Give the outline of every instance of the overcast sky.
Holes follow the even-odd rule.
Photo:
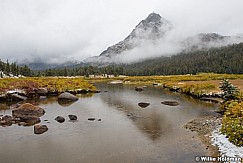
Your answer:
[[[98,55],[109,46],[114,44],[124,39],[141,20],[146,18],[152,12],[156,12],[172,23],[177,30],[176,37],[184,37],[198,33],[207,32],[215,32],[224,35],[235,35],[243,33],[243,0],[124,0],[120,1],[110,0],[0,0],[0,58],[6,60],[23,62],[30,61],[37,61],[60,62],[71,60],[82,60],[88,57]]]

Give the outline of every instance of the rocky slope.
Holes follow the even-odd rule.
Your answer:
[[[85,59],[84,61],[88,63],[110,63],[115,62],[114,57],[124,52],[132,49],[143,44],[143,43],[147,41],[151,42],[155,41],[164,37],[168,31],[172,29],[172,26],[170,22],[162,18],[159,14],[153,13],[151,13],[146,19],[142,20],[124,40],[116,44],[109,47],[100,54],[100,56],[92,57]]]

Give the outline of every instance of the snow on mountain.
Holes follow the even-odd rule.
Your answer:
[[[151,13],[148,17],[140,22],[124,40],[119,42],[116,44],[109,47],[105,50],[98,56],[91,57],[84,60],[84,62],[95,66],[105,66],[111,64],[138,62],[147,59],[164,55],[172,55],[177,54],[181,52],[187,52],[195,50],[206,49],[213,47],[218,47],[225,46],[230,44],[243,42],[243,38],[241,35],[235,36],[224,36],[214,33],[203,33],[177,41],[175,38],[167,37],[176,31],[170,22],[163,18],[159,14]]]
[[[119,42],[116,44],[109,47],[100,54],[100,56],[91,57],[84,60],[84,62],[89,63],[103,63],[101,64],[108,63],[118,62],[117,61],[115,57],[116,56],[126,51],[132,50],[132,49],[136,47],[141,46],[147,42],[157,42],[155,41],[164,37],[168,31],[172,29],[172,27],[171,23],[163,18],[158,14],[154,13],[151,13],[146,19],[142,20],[124,40]]]

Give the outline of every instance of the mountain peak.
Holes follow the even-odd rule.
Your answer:
[[[118,54],[119,54],[125,51],[130,50],[139,45],[143,42],[147,40],[154,41],[158,39],[163,37],[167,31],[169,31],[172,27],[171,23],[164,19],[158,14],[153,12],[154,13],[149,14],[147,18],[141,21],[126,38],[122,41],[114,45],[107,48],[108,49],[104,51],[99,55],[102,56],[111,57],[111,55]]]
[[[154,13],[149,14],[147,18],[144,20],[150,21],[148,22],[156,21],[160,21],[162,17],[158,14],[153,12]]]

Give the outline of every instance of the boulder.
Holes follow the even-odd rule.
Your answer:
[[[41,122],[40,118],[36,116],[21,116],[20,118],[20,122],[18,122],[25,125],[23,126],[31,126]],[[25,123],[22,123],[23,122]]]
[[[78,99],[79,98],[74,95],[70,93],[66,92],[65,92],[63,93],[58,96],[58,100],[64,100],[73,101],[77,101]]]
[[[138,106],[142,107],[140,108],[145,108],[151,104],[149,103],[143,102],[139,102],[141,103],[138,103]]]
[[[41,134],[47,131],[48,129],[49,128],[45,125],[35,125],[34,128],[34,134]]]
[[[12,121],[14,118],[12,116],[8,115],[4,115],[4,116],[0,118],[1,120]]]
[[[143,89],[142,87],[135,87],[135,90],[140,92],[144,90]]]
[[[6,126],[10,126],[14,123],[12,121],[2,120],[0,120],[0,126],[4,126],[2,127]]]
[[[161,104],[172,106],[176,106],[180,104],[176,101],[164,101],[160,103],[163,103]]]
[[[57,122],[62,123],[65,121],[65,118],[61,116],[57,116],[55,119]]]
[[[75,115],[68,115],[69,119],[72,121],[76,121],[77,120],[77,116]]]
[[[13,117],[9,115],[6,115],[0,118],[0,125],[3,126],[11,126],[14,122],[14,117]]]
[[[38,88],[36,91],[37,94],[41,96],[46,96],[47,95],[49,91],[48,92],[47,88]]]
[[[88,118],[89,121],[94,121],[96,119],[94,118]]]
[[[23,101],[27,99],[27,97],[16,94],[8,94],[7,97],[9,99],[12,101]]]
[[[25,103],[23,104],[16,109],[12,111],[12,115],[17,117],[30,116],[34,116],[41,117],[43,114],[44,116],[45,110],[39,107],[33,105],[29,103]]]

